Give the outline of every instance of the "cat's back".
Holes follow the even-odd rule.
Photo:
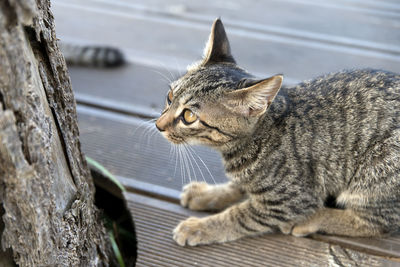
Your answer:
[[[343,177],[339,181],[345,181],[351,177],[362,156],[377,143],[382,142],[386,139],[395,136],[395,140],[399,140],[396,146],[400,146],[400,76],[393,73],[368,69],[364,70],[344,71],[330,74],[305,82],[291,88],[282,88],[280,95],[271,106],[268,115],[273,117],[273,126],[268,122],[264,123],[263,133],[267,132],[276,138],[265,138],[280,144],[274,155],[289,155],[292,163],[292,169],[303,171],[305,176],[313,176],[317,175],[329,178],[338,186],[341,185],[335,177]]]
[[[369,69],[343,71],[322,76],[312,80],[304,82],[293,88],[284,89],[283,94],[286,94],[291,115],[295,116],[299,120],[311,120],[317,124],[322,119],[322,123],[337,124],[341,126],[350,125],[357,127],[367,128],[371,130],[384,130],[385,126],[400,126],[400,75],[393,73],[384,71]]]
[[[360,100],[372,98],[372,102],[378,96],[392,95],[394,96],[400,94],[400,75],[390,72],[371,69],[362,69],[360,70],[347,70],[329,74],[301,83],[295,87],[287,89],[287,93],[290,97],[291,101],[309,101],[313,99],[324,102],[324,98],[328,102],[335,100],[333,104],[339,104],[344,102],[353,101],[356,99]]]

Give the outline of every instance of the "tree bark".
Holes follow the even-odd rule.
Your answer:
[[[53,19],[49,0],[0,0],[0,203],[4,209],[3,221],[4,229],[1,240],[3,250],[11,248],[15,262],[21,266],[102,266],[108,264],[108,258],[105,252],[108,246],[105,230],[99,218],[97,210],[93,203],[93,194],[94,188],[80,146],[75,102],[65,62],[58,48]]]

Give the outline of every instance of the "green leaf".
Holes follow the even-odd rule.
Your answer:
[[[125,263],[124,262],[121,254],[115,239],[113,232],[111,230],[107,233],[109,233],[109,237],[111,242],[112,248],[117,259],[119,263],[120,267],[125,267]]]
[[[123,192],[126,191],[125,187],[121,184],[117,178],[112,174],[104,167],[99,163],[93,159],[89,157],[86,156],[86,159],[88,163],[101,171],[103,175],[107,177],[123,191]]]

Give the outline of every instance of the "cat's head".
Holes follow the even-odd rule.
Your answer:
[[[266,111],[281,87],[283,77],[279,75],[264,79],[256,79],[246,71],[238,67],[230,51],[230,46],[221,20],[217,19],[213,24],[205,50],[203,59],[189,67],[187,73],[170,85],[170,90],[167,95],[165,109],[156,122],[157,127],[170,142],[177,143],[203,144],[215,147],[222,146],[238,138],[242,138],[251,134],[259,119]]]

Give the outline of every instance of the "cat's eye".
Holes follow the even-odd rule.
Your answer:
[[[186,124],[190,124],[196,121],[197,119],[197,117],[191,110],[187,109],[183,112],[183,119]]]
[[[172,90],[170,90],[167,96],[167,102],[169,106],[172,102],[173,97],[173,93]]]

